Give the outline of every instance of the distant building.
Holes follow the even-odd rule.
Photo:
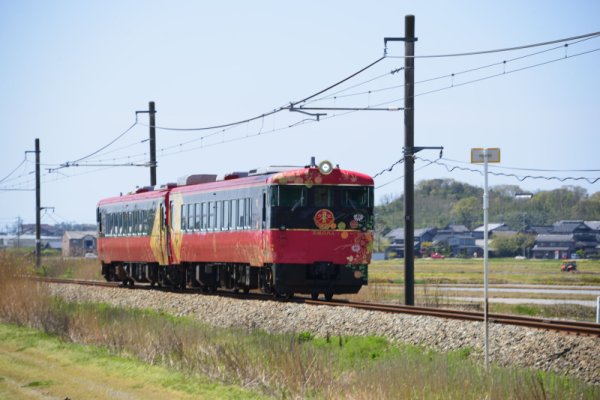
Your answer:
[[[68,231],[64,233],[62,240],[62,253],[63,257],[82,257],[89,253],[97,254],[97,233],[94,231]]]
[[[35,248],[36,244],[36,235],[27,234],[25,235],[0,235],[0,248]],[[62,241],[60,237],[54,236],[40,236],[41,244],[42,249],[50,248],[55,249],[61,249]]]
[[[535,245],[532,250],[532,254],[533,258],[556,259],[570,258],[575,251],[575,240],[573,234],[541,234],[536,237]]]
[[[491,239],[494,233],[504,231],[508,231],[511,229],[504,223],[488,223],[488,238]],[[481,225],[473,230],[473,236],[476,239],[484,239],[484,225]]]
[[[391,243],[389,247],[385,251],[385,259],[389,259],[393,253],[396,258],[404,258],[404,228],[398,228],[391,231],[385,236]],[[415,254],[419,255],[421,248],[421,243],[426,242],[432,242],[438,229],[431,227],[418,229],[414,229],[414,239],[413,246]]]

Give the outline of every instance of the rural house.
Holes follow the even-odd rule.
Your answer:
[[[66,231],[63,236],[62,253],[63,257],[82,257],[89,253],[97,254],[97,233],[94,231]]]

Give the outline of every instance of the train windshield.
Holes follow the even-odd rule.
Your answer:
[[[286,185],[284,186],[271,186],[271,207],[290,207],[293,209],[300,207],[339,208],[350,209],[365,209],[373,207],[373,188],[362,186],[351,187],[337,186],[313,186],[309,188],[305,186]]]

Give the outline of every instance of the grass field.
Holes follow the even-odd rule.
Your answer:
[[[562,260],[537,260],[533,259],[519,260],[502,258],[489,260],[489,284],[532,284],[590,286],[600,286],[600,260],[578,260],[578,271],[574,273],[565,273],[560,271]],[[483,259],[455,259],[449,258],[447,259],[415,259],[415,283],[432,284],[483,284]],[[369,267],[369,283],[388,283],[393,282],[400,283],[404,282],[404,264],[402,258],[383,261],[373,261]]]

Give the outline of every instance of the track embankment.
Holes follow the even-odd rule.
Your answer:
[[[483,329],[481,321],[469,321],[431,316],[393,313],[344,307],[324,307],[292,302],[245,300],[229,297],[149,290],[130,290],[112,287],[96,287],[51,283],[52,293],[69,301],[82,302],[102,302],[117,306],[143,308],[167,312],[175,315],[192,317],[213,326],[259,329],[272,333],[287,333],[310,332],[319,336],[358,336],[372,335],[384,337],[394,342],[423,346],[445,352],[467,348],[471,350],[472,357],[480,361],[483,357],[482,346]],[[600,338],[596,336],[567,335],[553,331],[534,329],[516,325],[490,324],[490,356],[493,363],[504,366],[516,366],[538,369],[578,377],[590,383],[600,384]]]

